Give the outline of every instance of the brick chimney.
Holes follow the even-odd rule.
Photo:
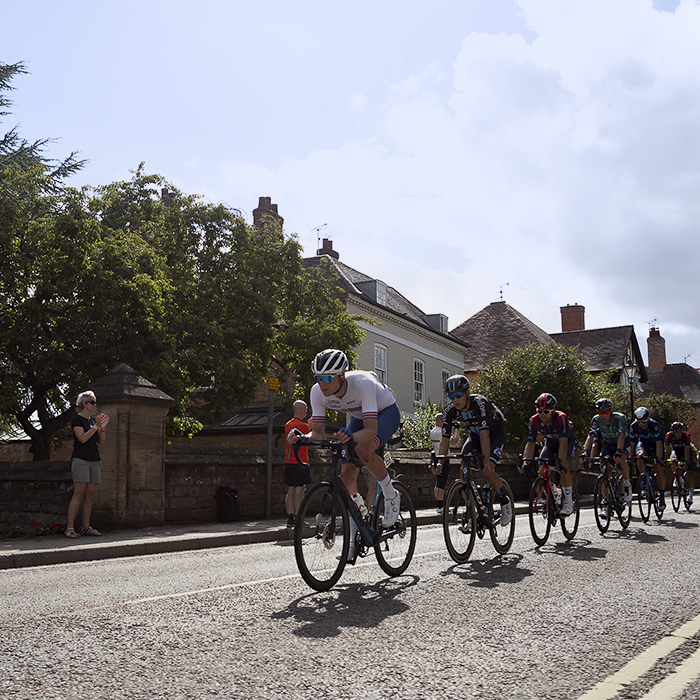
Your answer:
[[[324,238],[322,248],[317,250],[317,256],[325,255],[329,256],[335,260],[339,260],[339,254],[333,250],[333,243],[331,239]]]
[[[662,372],[666,364],[665,340],[660,334],[659,330],[654,327],[650,327],[649,336],[647,340],[648,352],[648,372]]]
[[[259,197],[259,204],[257,208],[253,210],[253,222],[254,226],[259,228],[263,226],[265,219],[272,219],[274,223],[278,225],[281,231],[283,227],[284,220],[278,213],[278,205],[271,203],[271,197]]]
[[[560,307],[562,328],[562,332],[580,331],[585,330],[585,307],[577,304],[571,305],[567,305],[564,307]]]

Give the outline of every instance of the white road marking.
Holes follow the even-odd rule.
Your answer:
[[[628,685],[636,680],[651,669],[653,665],[700,632],[700,614],[644,651],[611,676],[597,684],[581,697],[577,700],[610,700]],[[700,657],[700,650],[698,650],[679,666],[676,670],[644,696],[643,700],[672,700],[679,695],[686,686],[700,674],[700,663],[696,668],[695,663]],[[659,695],[658,689],[664,686]]]

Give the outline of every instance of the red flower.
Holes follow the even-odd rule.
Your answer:
[[[33,527],[37,525],[37,522],[35,521],[31,523],[30,526]]]

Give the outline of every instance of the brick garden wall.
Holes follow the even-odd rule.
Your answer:
[[[216,504],[214,495],[219,484],[238,489],[243,520],[264,518],[266,490],[266,450],[261,448],[244,448],[201,446],[174,444],[166,448],[164,488],[165,523],[212,522],[216,520]],[[28,525],[34,521],[44,524],[65,522],[68,504],[73,493],[69,461],[0,463],[0,533],[6,533],[16,525]],[[428,453],[424,451],[391,451],[396,460],[395,468],[408,487],[416,508],[434,507],[433,490],[435,478],[427,469]],[[283,449],[273,449],[272,474],[272,517],[285,516],[284,455]],[[497,469],[508,480],[518,501],[527,500],[530,486],[515,468],[516,457],[505,457]],[[312,448],[309,452],[313,483],[327,479],[329,466],[325,454]],[[590,492],[592,485],[579,481],[582,492]],[[364,479],[360,476],[360,491],[365,492]],[[458,476],[454,465],[449,480]],[[104,527],[95,516],[93,525]],[[129,497],[139,497],[137,492]]]

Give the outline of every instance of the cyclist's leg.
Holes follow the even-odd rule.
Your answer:
[[[573,492],[573,477],[570,466],[576,446],[575,440],[572,439],[568,441],[567,447],[566,464],[562,463],[562,467],[560,471],[560,483],[562,487],[564,498],[561,514],[568,515],[574,511]]]
[[[368,443],[358,442],[355,450],[358,456],[376,479],[382,491],[384,498],[384,525],[389,526],[394,524],[398,518],[400,505],[400,496],[391,482],[391,478],[382,459],[378,455],[376,451],[394,434],[399,427],[400,421],[400,411],[395,403],[378,413],[376,421],[376,436],[373,441]],[[352,428],[353,424],[362,426],[364,422],[353,418],[350,425],[350,430],[354,432]]]
[[[434,494],[437,504],[438,512],[441,512],[444,506],[445,489],[449,473],[449,457],[444,460],[442,472],[437,475],[434,490]]]
[[[501,479],[495,471],[495,467],[500,459],[503,447],[506,439],[505,428],[502,427],[490,436],[491,452],[486,461],[484,459],[481,473],[493,490],[501,506],[501,525],[507,526],[512,519],[513,515],[511,503],[511,499]],[[475,440],[474,443],[479,444],[480,440]]]

